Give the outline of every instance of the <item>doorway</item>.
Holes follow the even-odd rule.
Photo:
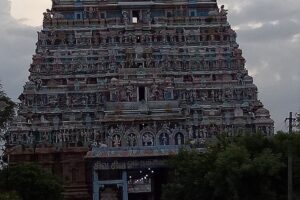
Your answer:
[[[146,100],[146,93],[145,89],[147,88],[143,87],[139,87],[139,101],[141,102]]]
[[[132,23],[138,23],[140,19],[140,10],[133,10],[132,13]]]

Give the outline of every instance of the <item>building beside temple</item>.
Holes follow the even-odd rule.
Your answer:
[[[218,7],[216,0],[53,0],[53,8],[44,13],[43,29],[38,33],[37,47],[30,69],[29,81],[24,85],[24,91],[21,95],[18,115],[6,137],[10,164],[26,162],[37,162],[45,168],[63,178],[65,185],[65,198],[83,200],[89,199],[98,200],[160,200],[161,186],[166,181],[167,171],[165,162],[168,157],[177,153],[181,145],[203,147],[206,141],[213,140],[219,133],[231,136],[248,132],[260,132],[267,136],[273,135],[273,123],[268,112],[257,98],[257,88],[245,67],[245,62],[236,40],[236,35],[227,20],[227,11],[224,6]]]

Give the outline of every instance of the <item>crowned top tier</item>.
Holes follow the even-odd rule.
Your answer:
[[[52,9],[44,13],[44,27],[51,27],[57,24],[56,28],[64,26],[67,21],[76,21],[75,26],[78,25],[77,21],[88,20],[88,25],[94,24],[100,27],[102,22],[108,25],[112,23],[115,25],[120,25],[120,22],[126,22],[125,25],[134,23],[139,24],[143,22],[155,24],[162,22],[167,23],[168,19],[174,19],[175,25],[178,19],[184,19],[184,24],[197,24],[199,20],[204,22],[205,18],[209,17],[211,22],[217,19],[213,17],[218,17],[221,21],[226,22],[227,10],[224,9],[224,6],[218,7],[216,0],[151,0],[139,0],[137,1],[131,0],[57,0],[52,0],[53,4]],[[150,22],[149,19],[153,19]],[[72,24],[66,24],[69,26]]]
[[[182,4],[186,4],[205,3],[216,3],[216,0],[52,0],[54,5],[67,4],[77,4],[79,3],[86,4],[127,4],[136,5],[141,3],[142,4],[178,4],[178,3]]]

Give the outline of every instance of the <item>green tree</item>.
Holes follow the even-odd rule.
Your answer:
[[[7,192],[16,191],[19,196],[20,196],[22,200],[41,200],[39,199],[48,200],[57,200],[62,199],[63,186],[61,182],[58,178],[51,174],[42,170],[40,167],[33,165],[19,165],[3,169],[0,173],[0,193]]]
[[[12,119],[14,115],[14,111],[15,103],[7,96],[3,90],[1,83],[0,84],[0,128],[4,128],[4,127],[6,123],[7,122]]]
[[[252,155],[245,147],[236,145],[231,145],[223,151],[219,153],[214,164],[214,170],[210,171],[208,176],[212,187],[214,187],[214,193],[213,198],[215,199],[241,200],[239,199],[248,200],[256,199],[258,200],[275,199],[274,197],[278,196],[276,189],[274,187],[276,182],[276,177],[284,165],[280,160],[280,155],[273,154],[270,150],[265,150],[262,152],[255,155]]]
[[[210,200],[282,200],[287,198],[287,146],[291,144],[294,158],[294,184],[295,196],[299,199],[300,183],[300,136],[296,134],[290,135],[282,133],[270,138],[264,137],[259,134],[251,134],[243,136],[230,138],[220,137],[215,143],[208,146],[205,153],[200,153],[196,151],[182,151],[170,160],[170,167],[173,169],[170,174],[169,183],[164,186],[163,197],[164,200],[170,199],[177,200],[199,200],[197,199]]]
[[[298,112],[296,115],[296,122],[297,124],[296,125],[299,130],[300,130],[300,115]]]
[[[0,194],[0,200],[21,200],[21,199],[17,194],[16,192],[3,192],[1,193]]]
[[[0,84],[0,169],[3,164],[4,164],[2,156],[4,148],[3,149],[5,142],[5,138],[4,136],[7,129],[7,123],[12,119],[14,115],[14,111],[15,105],[13,101],[8,97],[7,96],[3,90],[1,83]]]
[[[212,189],[213,189],[209,183],[209,179],[207,179],[208,172],[210,171],[211,163],[215,160],[214,155],[212,151],[205,153],[199,153],[195,151],[191,151],[182,150],[179,154],[171,159],[169,163],[170,167],[174,169],[170,175],[170,180],[169,184],[164,186],[163,191],[163,199],[167,200],[170,199],[175,200],[179,199],[183,200],[187,199],[191,200],[208,199],[212,196]],[[198,189],[201,188],[201,190]]]

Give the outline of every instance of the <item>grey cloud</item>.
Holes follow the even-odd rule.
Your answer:
[[[0,16],[3,17],[8,17],[10,8],[10,4],[9,1],[5,0],[3,1],[1,1],[0,4],[0,9],[1,7],[0,12]]]
[[[241,40],[245,42],[258,43],[265,42],[263,43],[270,42],[277,40],[282,41],[291,40],[294,35],[300,33],[300,24],[290,20],[286,19],[287,20],[281,20],[275,25],[269,22],[262,25],[262,27],[254,29],[248,28],[250,29],[243,29],[238,31],[238,37],[242,39]]]
[[[272,117],[276,122],[275,126],[277,130],[283,129],[287,130],[284,121],[290,111],[296,112],[300,112],[300,58],[299,54],[300,50],[300,39],[293,41],[293,36],[300,33],[300,4],[298,0],[243,0],[238,1],[234,0],[218,0],[221,5],[223,3],[229,5],[229,21],[232,26],[243,27],[241,30],[237,30],[238,42],[243,50],[247,63],[247,69],[258,72],[253,78],[259,90],[259,97],[265,105],[271,111]],[[254,23],[263,23],[263,26],[257,29],[245,28],[249,24]],[[233,8],[242,7],[241,12],[235,12]],[[276,75],[280,75],[280,79],[276,80]],[[276,26],[271,23],[277,21]],[[291,77],[299,77],[297,80]]]
[[[21,23],[10,16],[10,5],[9,1],[5,0],[1,0],[0,3],[0,44],[0,79],[8,95],[15,100],[16,100],[19,95],[22,91],[23,85],[27,80],[29,66],[31,62],[32,55],[34,52],[36,40],[36,35],[37,28],[26,26]]]
[[[237,24],[242,24],[248,22],[250,18],[252,22],[253,21],[269,21],[282,20],[291,18],[295,18],[299,19],[300,15],[299,8],[299,1],[297,0],[254,0],[248,1],[250,0],[238,0],[240,1],[232,0],[219,0],[220,3],[224,3],[228,4],[230,11],[229,16],[233,16],[231,22]],[[238,13],[231,9],[235,7],[242,7],[242,11]],[[237,15],[239,17],[234,17]]]

